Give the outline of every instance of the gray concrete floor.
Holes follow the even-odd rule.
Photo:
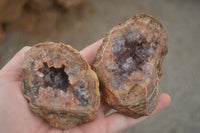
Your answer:
[[[90,44],[103,37],[110,28],[115,25],[138,13],[147,13],[152,15],[156,18],[161,21],[168,34],[169,40],[169,51],[163,65],[164,69],[163,76],[161,82],[161,91],[169,93],[172,98],[172,103],[167,109],[147,120],[124,131],[124,133],[200,133],[200,75],[199,69],[200,63],[200,30],[199,26],[200,22],[200,0],[154,0],[156,1],[150,0],[99,0],[93,1],[91,0],[92,10],[93,13],[86,13],[81,20],[78,19],[76,23],[70,23],[70,26],[64,26],[63,30],[50,33],[44,37],[43,36],[37,37],[26,35],[22,33],[10,33],[5,41],[0,44],[0,53],[2,58],[0,67],[2,67],[14,54],[17,51],[24,45],[32,45],[37,42],[48,40],[67,43],[80,50],[81,49]]]

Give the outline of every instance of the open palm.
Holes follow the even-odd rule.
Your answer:
[[[25,47],[19,51],[0,71],[0,128],[0,133],[5,133],[3,132],[10,133],[14,132],[17,133],[35,133],[33,132],[42,133],[50,132],[53,133],[66,133],[70,132],[75,133],[114,133],[119,132],[140,122],[144,120],[149,117],[146,116],[136,119],[131,118],[120,114],[116,112],[108,116],[104,116],[110,109],[104,102],[102,99],[101,103],[100,108],[98,112],[97,117],[94,121],[81,125],[69,130],[63,130],[51,127],[46,121],[32,113],[29,107],[28,103],[24,97],[23,97],[21,88],[22,84],[21,80],[22,76],[22,66],[24,58],[25,53],[31,48],[29,47]],[[94,61],[97,49],[102,44],[102,39],[87,47],[80,52],[86,59],[91,66]],[[170,103],[170,96],[165,93],[161,93],[159,97],[158,102],[156,108],[152,114],[152,115],[158,112],[167,107]]]

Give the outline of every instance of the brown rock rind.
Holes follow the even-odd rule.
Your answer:
[[[62,43],[44,42],[46,43],[40,43],[34,46],[26,53],[25,60],[23,66],[23,93],[25,97],[29,102],[30,107],[33,112],[45,119],[51,124],[51,126],[63,129],[69,129],[86,122],[91,121],[95,119],[100,102],[99,85],[98,80],[96,74],[92,71],[90,67],[84,58],[80,55],[78,51],[74,49],[70,46]]]
[[[103,43],[98,50],[95,62],[93,67],[100,81],[102,92],[105,100],[108,104],[119,112],[132,117],[137,118],[141,116],[148,115],[153,111],[157,103],[159,92],[160,78],[162,74],[162,65],[164,57],[167,53],[168,49],[167,35],[161,24],[155,19],[152,16],[144,14],[137,14],[137,15],[123,23],[120,24],[114,27],[109,31],[107,33],[104,39]]]

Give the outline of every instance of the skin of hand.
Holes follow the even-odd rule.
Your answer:
[[[101,104],[97,114],[97,118],[91,122],[78,126],[69,130],[63,130],[51,127],[46,121],[32,113],[26,100],[23,96],[22,91],[22,80],[21,82],[22,74],[22,66],[24,59],[25,54],[31,47],[26,46],[17,53],[0,71],[0,133],[36,133],[34,132],[41,133],[117,133],[141,122],[146,119],[150,116],[144,116],[137,119],[134,119],[130,117],[125,116],[116,112],[110,115],[106,116],[105,115],[110,109],[104,102],[102,99]],[[79,52],[83,55],[91,66],[94,62],[96,53],[98,48],[102,43],[103,39],[102,39],[83,49],[83,50]],[[170,96],[165,93],[161,93],[159,96],[157,105],[151,116],[159,112],[164,109],[170,104],[171,100]]]

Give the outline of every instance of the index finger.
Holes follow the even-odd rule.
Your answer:
[[[92,44],[80,51],[81,55],[83,55],[89,64],[90,65],[92,65],[94,63],[97,51],[99,47],[102,43],[103,42],[103,38],[99,40]]]

